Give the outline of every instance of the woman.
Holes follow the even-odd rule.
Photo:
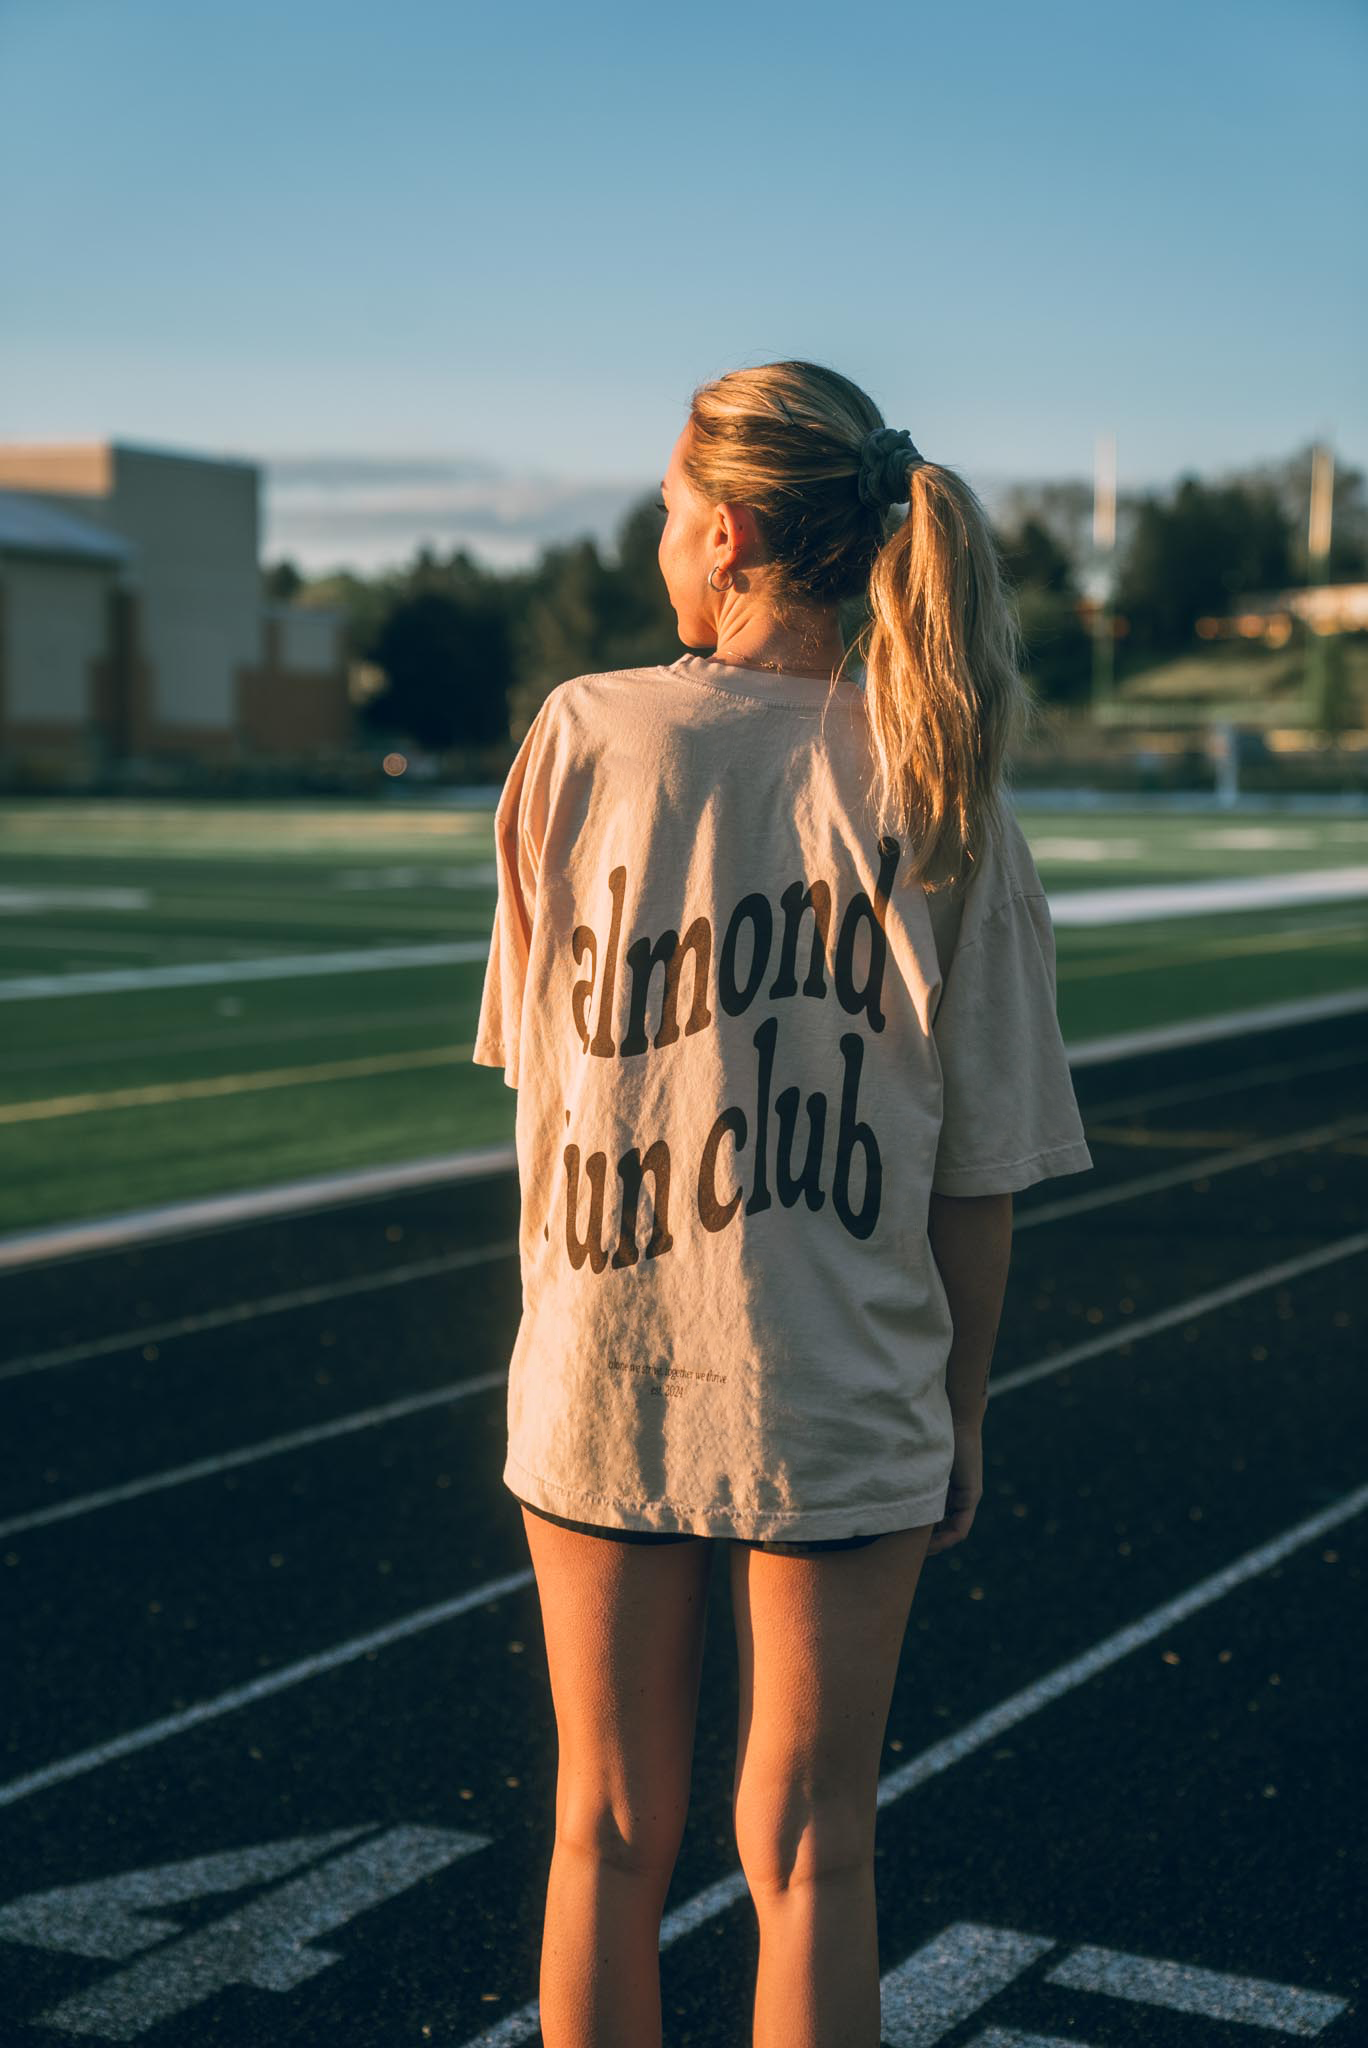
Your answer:
[[[1017,1188],[1091,1166],[1056,1020],[1053,933],[1035,865],[1001,788],[1026,708],[1017,628],[984,512],[961,477],[923,459],[855,384],[820,365],[785,361],[725,375],[696,391],[663,480],[661,567],[686,653],[672,664],[575,678],[552,691],[521,745],[496,813],[499,900],[474,1053],[517,1089],[523,1315],[510,1367],[506,1484],[520,1501],[541,1604],[559,1742],[556,1824],[541,1961],[540,2016],[546,2048],[656,2048],[661,2036],[658,1935],[688,1803],[706,1592],[715,1548],[726,1544],[741,1677],[734,1813],[738,1852],[760,1922],[755,2048],[877,2048],[880,2020],[873,1852],[879,1761],[901,1645],[923,1560],[966,1538],[982,1491],[982,1424]]]

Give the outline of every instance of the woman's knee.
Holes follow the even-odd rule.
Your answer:
[[[743,1782],[736,1794],[733,1811],[738,1858],[752,1894],[781,1893],[796,1887],[856,1873],[873,1865],[876,1802],[847,1789],[818,1792],[798,1782],[765,1788]]]
[[[628,1875],[657,1880],[667,1888],[682,1842],[687,1813],[674,1802],[660,1797],[634,1804],[607,1795],[585,1791],[558,1801],[555,1836],[558,1848],[580,1860],[590,1861]]]

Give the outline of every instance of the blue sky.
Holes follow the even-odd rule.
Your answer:
[[[0,290],[4,290],[0,440],[120,438],[271,462],[286,457],[441,458],[511,479],[555,479],[562,494],[647,484],[659,476],[693,384],[734,364],[809,355],[854,376],[928,455],[981,477],[1090,475],[1096,433],[1115,432],[1122,488],[1279,456],[1321,434],[1345,462],[1368,463],[1368,299],[1363,252],[1368,13],[1358,0],[1021,4],[813,6],[799,0],[718,7],[483,5],[242,0],[213,10],[168,0],[0,0]]]

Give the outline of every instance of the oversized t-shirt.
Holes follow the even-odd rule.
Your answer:
[[[909,849],[875,825],[871,748],[861,686],[683,656],[672,664],[576,677],[553,689],[522,742],[496,808],[498,899],[473,1056],[516,1088],[522,1316],[509,1367],[505,1484],[519,1499],[563,1517],[609,1527],[797,1541],[886,1532],[938,1520],[945,1509],[954,1438],[945,1380],[952,1316],[927,1235],[929,1195],[1002,1193],[1091,1167],[1056,1014],[1054,935],[1037,868],[1007,802],[999,844],[984,843],[968,877],[936,890],[904,883]]]

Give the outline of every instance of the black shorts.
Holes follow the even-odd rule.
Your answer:
[[[597,1537],[629,1543],[673,1543],[703,1539],[695,1537],[692,1532],[658,1532],[619,1529],[570,1520],[533,1506],[529,1503],[519,1502],[531,1512],[559,1526]],[[865,1547],[879,1540],[884,1531],[874,1535],[860,1535],[839,1539],[800,1541],[733,1539],[757,1550],[774,1554],[805,1555]]]

